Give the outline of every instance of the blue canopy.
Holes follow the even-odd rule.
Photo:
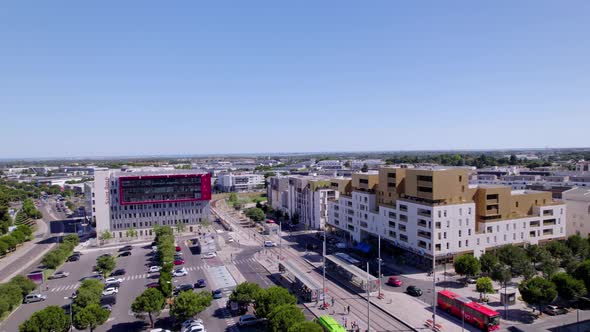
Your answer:
[[[364,253],[369,253],[371,249],[371,246],[368,244],[363,243],[359,243],[355,248],[355,249]]]

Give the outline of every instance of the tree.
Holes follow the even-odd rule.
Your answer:
[[[583,281],[574,278],[566,273],[562,272],[554,275],[551,280],[555,285],[558,293],[561,298],[567,300],[572,300],[579,296],[582,296],[586,294],[586,288]]]
[[[232,301],[236,302],[240,305],[246,305],[252,303],[255,299],[257,295],[262,289],[258,284],[249,282],[243,282],[236,287],[232,292],[229,298]]]
[[[236,193],[231,192],[233,193],[230,193],[229,196],[228,200],[231,204],[232,203],[238,202],[238,198],[236,194]]]
[[[211,305],[212,301],[212,296],[210,292],[206,291],[202,291],[197,293],[193,292],[181,292],[175,299],[170,312],[173,317],[180,321],[184,321],[185,320],[193,317],[204,310]]]
[[[575,278],[583,281],[587,290],[590,289],[590,260],[585,260],[585,261],[579,264],[575,269],[573,274]]]
[[[585,259],[589,254],[590,250],[590,246],[587,240],[582,238],[580,235],[572,235],[566,240],[566,244],[573,254],[580,259]]]
[[[507,283],[511,281],[512,277],[512,274],[510,270],[507,266],[501,264],[497,264],[494,268],[491,273],[491,278],[496,281],[498,282],[505,287],[506,287]]]
[[[10,284],[11,283],[18,286],[21,290],[22,295],[23,297],[25,296],[35,289],[36,289],[37,285],[37,284],[30,279],[26,277],[21,275],[17,275],[10,280]]]
[[[21,288],[17,284],[11,283],[7,283],[3,284],[0,284],[0,293],[2,298],[6,300],[10,310],[15,307],[22,303],[23,297]]]
[[[30,226],[29,226],[25,224],[22,224],[17,226],[17,230],[23,233],[26,237],[28,239],[30,238],[33,232],[33,231]]]
[[[364,163],[361,169],[361,172],[365,172],[364,173],[368,172],[368,167],[367,163]]]
[[[8,249],[8,245],[4,241],[0,241],[0,256],[4,255]]]
[[[289,293],[287,289],[277,286],[273,286],[266,289],[261,290],[255,297],[255,303],[256,313],[259,317],[263,318],[267,318],[272,309],[281,305],[286,304],[296,304],[297,300],[293,295]]]
[[[480,293],[480,299],[482,294],[486,297],[485,295],[489,293],[495,293],[495,291],[493,287],[491,278],[487,277],[481,277],[477,279],[476,286],[476,291]]]
[[[323,332],[323,330],[321,326],[314,322],[310,321],[302,321],[300,322],[290,326],[287,331],[288,332]]]
[[[39,332],[43,331],[62,332],[67,332],[70,328],[70,318],[60,306],[49,306],[35,313],[18,327],[20,332]]]
[[[102,256],[97,258],[97,262],[96,266],[97,270],[101,272],[104,276],[108,276],[113,269],[115,268],[116,264],[115,258],[112,256],[108,255],[106,256]]]
[[[522,297],[524,301],[530,304],[539,306],[539,311],[541,306],[551,303],[557,296],[557,292],[555,284],[548,280],[544,279],[540,277],[535,277],[521,283],[518,288]]]
[[[22,232],[18,230],[14,230],[14,231],[10,233],[10,237],[11,235],[16,241],[16,242],[20,244],[24,242],[26,238],[26,237]]]
[[[546,250],[550,252],[553,257],[558,259],[563,260],[570,256],[573,256],[572,250],[563,242],[561,241],[553,241],[548,243],[545,247]]]
[[[255,221],[261,221],[265,219],[266,217],[263,210],[259,208],[248,208],[245,213],[247,217]]]
[[[72,248],[76,247],[80,242],[78,235],[74,234],[67,234],[63,239],[63,243],[68,243],[70,244]]]
[[[159,289],[161,292],[163,296],[167,298],[171,296],[172,292],[172,275],[170,272],[166,271],[162,271],[160,272],[159,285]]]
[[[272,309],[268,316],[268,324],[271,332],[280,332],[287,331],[289,327],[294,325],[305,320],[305,317],[301,310],[296,305],[292,304],[282,304]]]
[[[150,321],[150,327],[154,326],[153,316],[159,316],[159,315],[164,306],[165,302],[165,298],[160,291],[154,288],[148,288],[140,295],[136,298],[132,304],[131,308],[133,312],[137,315],[147,313]]]
[[[126,230],[126,237],[137,237],[138,232],[133,228],[130,228]]]
[[[511,154],[510,156],[509,163],[511,165],[516,165],[518,164],[518,160],[515,154]]]
[[[99,238],[102,241],[106,241],[112,239],[112,235],[108,230],[104,230],[106,231],[101,232]]]
[[[88,279],[83,281],[81,286],[77,289],[76,293],[76,297],[74,300],[75,305],[81,307],[85,307],[91,304],[96,304],[100,303],[100,301],[104,287],[104,284],[95,279]]]
[[[1,240],[5,242],[9,251],[11,251],[15,250],[18,243],[17,242],[12,236],[8,235],[1,237]]]
[[[78,329],[84,329],[89,328],[91,332],[97,327],[105,323],[111,313],[107,310],[102,308],[97,304],[91,304],[79,310],[74,316],[74,321],[73,319],[74,326]]]
[[[455,272],[461,275],[472,276],[477,275],[480,271],[480,264],[478,260],[473,255],[465,254],[460,256],[455,259],[454,266]]]
[[[532,274],[532,268],[530,260],[527,255],[525,250],[520,247],[512,245],[505,245],[497,250],[497,254],[500,261],[510,268],[510,270],[513,276],[523,276]]]

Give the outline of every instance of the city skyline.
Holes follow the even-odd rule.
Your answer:
[[[40,5],[30,8],[18,3],[7,5],[0,17],[6,28],[0,32],[5,51],[0,57],[0,106],[5,124],[0,132],[2,159],[84,157],[294,153],[308,151],[329,152],[559,148],[584,146],[581,133],[590,119],[588,95],[584,87],[590,85],[588,58],[590,47],[584,34],[590,28],[587,20],[588,4],[579,0],[566,5],[548,2],[530,2],[529,6],[503,2],[487,5],[459,1],[452,4],[432,4],[425,8],[415,4],[376,2],[370,6],[339,2],[283,4],[263,1],[228,5],[183,3],[170,7],[131,2],[113,7],[74,3],[66,8]]]

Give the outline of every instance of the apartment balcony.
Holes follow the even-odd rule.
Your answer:
[[[543,216],[553,216],[553,210],[546,210],[544,211],[543,212]]]
[[[543,222],[543,226],[552,226],[556,225],[556,220],[554,219],[550,219],[548,220],[544,220]]]
[[[418,214],[420,216],[426,217],[430,218],[431,217],[431,213],[430,211],[424,212],[426,211],[418,211],[417,215]]]
[[[545,236],[549,235],[553,235],[554,233],[552,228],[548,229],[544,229],[543,231],[543,235]]]
[[[360,222],[360,226],[363,228],[368,228],[368,224],[365,222]]]
[[[425,242],[421,241],[418,242],[418,247],[425,249],[427,248],[427,244]]]
[[[418,232],[417,235],[419,237],[430,240],[431,239],[431,235],[430,233],[422,232]]]
[[[534,221],[530,223],[530,227],[533,228],[541,227],[540,226],[540,222],[538,221]]]
[[[433,185],[432,182],[426,181],[417,181],[417,186],[424,187],[432,188]]]
[[[498,215],[499,213],[499,212],[498,208],[493,208],[491,209],[486,209],[485,215]]]
[[[499,199],[497,198],[493,199],[486,199],[486,205],[495,205],[499,204]]]
[[[426,229],[427,225],[427,222],[422,220],[420,221],[419,221],[417,225],[421,227],[425,227]]]

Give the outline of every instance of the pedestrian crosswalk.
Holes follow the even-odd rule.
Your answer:
[[[238,265],[247,264],[252,264],[257,262],[257,260],[253,257],[249,257],[247,258],[239,259],[235,259],[233,260],[234,264],[240,264]]]

